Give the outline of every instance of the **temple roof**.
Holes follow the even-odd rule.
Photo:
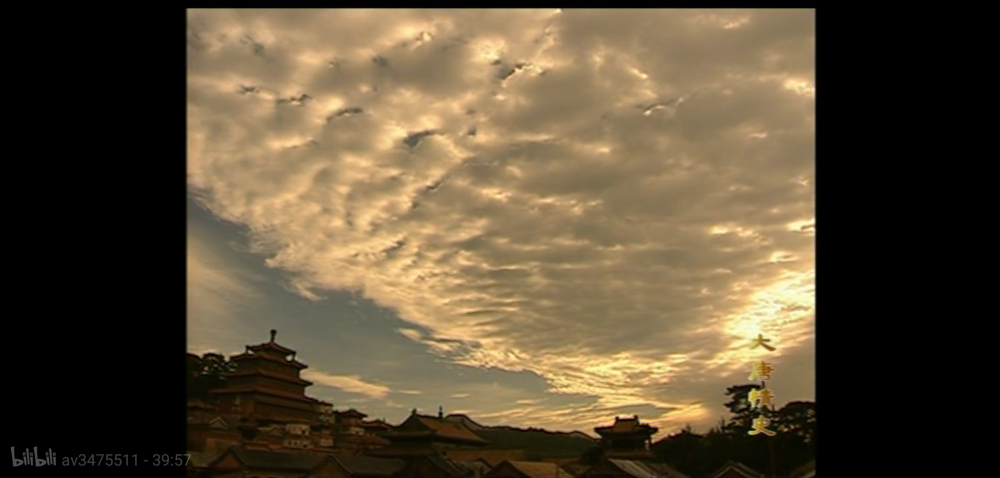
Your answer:
[[[403,468],[405,464],[402,460],[394,458],[386,458],[363,456],[340,456],[334,455],[333,459],[350,474],[355,476],[390,477]]]
[[[439,470],[444,472],[444,476],[458,478],[467,476],[467,471],[463,468],[458,466],[449,460],[441,456],[431,454],[433,455],[423,455],[416,459],[419,460],[425,460]]]
[[[727,471],[732,470],[745,477],[750,478],[762,478],[766,475],[761,474],[741,463],[732,461],[729,461],[709,477],[713,478],[717,478],[725,475]]]
[[[288,355],[296,353],[296,351],[280,345],[274,342],[268,342],[260,344],[248,346],[249,349],[254,352],[258,352],[266,350],[272,350],[280,354],[284,355]]]
[[[216,460],[221,454],[220,452],[197,452],[187,451],[190,456],[188,463],[190,467],[197,468],[204,468]]]
[[[373,428],[384,429],[388,430],[393,428],[392,426],[381,419],[378,419],[370,421],[362,421],[362,427],[369,428]]]
[[[594,427],[595,432],[602,436],[612,434],[654,434],[659,431],[658,428],[645,424],[640,423],[638,416],[636,415],[631,418],[622,419],[618,417],[615,418],[615,422],[612,426]]]
[[[680,472],[680,471],[665,463],[647,461],[643,463],[648,467],[658,472],[661,477],[668,478],[689,478],[688,476]]]
[[[494,468],[488,464],[485,460],[463,461],[457,461],[450,459],[451,462],[458,467],[464,470],[472,476],[483,476]]]
[[[516,449],[512,450],[482,449],[478,450],[445,450],[445,456],[454,461],[466,461],[481,460],[491,467],[495,467],[504,461],[520,461],[524,460],[525,454],[525,450]]]
[[[553,478],[561,476],[568,478],[574,476],[562,469],[557,465],[553,463],[543,462],[515,461],[504,461],[500,466],[507,465],[523,474],[525,476],[531,478]]]
[[[344,411],[335,411],[334,413],[341,416],[349,417],[364,418],[368,416],[368,415],[361,412],[352,408]]]
[[[291,376],[267,370],[244,370],[227,373],[223,375],[226,378],[246,376],[253,376],[258,375],[285,381],[299,385],[312,386],[313,382],[295,376]]]
[[[296,394],[257,386],[250,386],[248,387],[231,387],[211,390],[210,393],[215,394],[250,393],[269,395],[315,404],[319,402],[317,399],[303,395]]]
[[[214,410],[215,406],[203,400],[199,399],[192,399],[187,402],[187,408],[193,410]]]
[[[231,455],[245,467],[255,469],[280,470],[308,472],[316,468],[330,457],[325,456],[306,454],[300,454],[248,449],[240,447],[232,447],[218,457],[213,464],[220,462],[227,456]]]
[[[230,361],[235,362],[247,360],[265,360],[286,365],[290,365],[299,369],[305,369],[309,366],[295,359],[287,359],[265,354],[251,353],[242,353],[230,357]]]
[[[287,354],[291,354],[295,353],[295,351],[277,344],[275,340],[277,332],[274,328],[270,332],[270,341],[254,346],[248,347],[255,352],[261,350],[270,349],[279,352]]]
[[[609,459],[608,462],[621,471],[634,478],[658,478],[662,475],[642,461],[615,459]]]
[[[374,445],[387,446],[392,444],[389,440],[375,435],[368,435],[370,434],[360,435],[352,434],[344,432],[337,433],[339,441],[359,445]]]
[[[414,438],[431,437],[451,441],[473,444],[485,444],[490,443],[476,434],[463,424],[449,421],[442,418],[412,414],[409,418],[385,436],[389,438]]]

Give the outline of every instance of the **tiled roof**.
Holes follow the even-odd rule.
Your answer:
[[[424,439],[433,438],[436,434],[433,430],[413,431],[403,431],[393,430],[383,434],[383,436],[393,439],[394,441],[398,439],[410,439],[417,438]]]
[[[764,475],[749,468],[741,463],[730,461],[710,476],[710,478],[717,478],[723,475],[728,470],[732,469],[749,478],[764,478]]]
[[[216,428],[221,428],[233,430],[237,430],[241,424],[239,420],[231,416],[215,416],[208,421],[209,425]]]
[[[564,466],[570,464],[579,462],[579,456],[574,457],[548,457],[541,460],[542,461],[556,464],[560,466]]]
[[[635,478],[660,478],[657,472],[644,463],[639,461],[629,460],[609,459],[608,461],[620,470]]]
[[[516,461],[505,461],[511,466],[525,475],[531,478],[547,478],[562,477],[570,478],[573,476],[565,470],[561,469],[558,465],[552,463],[540,462]]]
[[[335,411],[334,413],[341,416],[364,418],[368,416],[368,415],[361,412],[353,408],[343,411]]]
[[[364,456],[334,456],[333,459],[337,461],[343,468],[354,476],[358,477],[362,476],[367,477],[390,477],[405,466],[405,463],[401,460],[393,458],[384,458]]]
[[[190,458],[188,464],[189,467],[201,468],[206,467],[214,461],[220,456],[221,452],[189,452]]]
[[[313,385],[313,382],[297,377],[266,370],[246,370],[242,371],[238,371],[225,374],[226,378],[246,376],[252,376],[259,375],[277,379],[293,383],[300,385],[304,385],[308,386]]]
[[[520,461],[524,459],[525,450],[448,450],[445,453],[448,458],[454,461],[472,461],[481,459],[491,467],[495,467],[504,461]]]
[[[650,468],[659,473],[659,476],[663,478],[690,478],[678,470],[664,463],[646,462],[645,465]]]
[[[466,461],[452,461],[455,465],[469,472],[475,476],[481,476],[491,470],[492,468],[488,463],[482,460]]]
[[[389,446],[389,447],[372,449],[367,451],[366,454],[371,456],[392,457],[419,457],[431,452],[433,451],[425,448],[398,448]]]
[[[252,353],[241,353],[230,357],[230,362],[240,362],[246,360],[265,360],[281,364],[290,365],[300,369],[305,369],[309,366],[295,359],[288,360],[283,358],[262,354]]]
[[[447,476],[458,478],[464,477],[466,475],[466,471],[456,465],[449,460],[439,455],[433,454],[435,455],[426,455],[423,457],[436,467],[445,472]]]
[[[328,458],[318,455],[295,453],[287,453],[271,451],[255,450],[238,447],[231,447],[229,451],[220,456],[216,461],[220,461],[222,457],[230,453],[234,455],[238,461],[248,468],[260,469],[298,471],[307,472],[315,468]]]
[[[638,417],[620,419],[616,417],[616,420],[614,424],[610,426],[598,427],[595,428],[595,432],[602,435],[609,433],[629,433],[641,431],[646,432],[656,433],[659,429],[646,424],[641,424]]]
[[[374,429],[377,433],[385,430],[392,430],[392,426],[385,422],[380,420],[376,420],[372,421],[362,421],[361,427],[369,429]]]
[[[198,399],[188,400],[187,405],[188,409],[194,409],[211,410],[215,408],[212,404],[210,404],[203,400]]]
[[[288,355],[295,353],[295,350],[282,346],[273,341],[247,347],[255,352],[266,349],[268,349]]]
[[[396,429],[402,429],[393,433],[388,436],[401,435],[408,432],[413,429],[422,428],[425,430],[433,432],[434,436],[451,440],[468,443],[485,444],[490,443],[477,435],[461,423],[452,422],[436,417],[416,415],[412,415]]]
[[[264,428],[266,427],[259,428],[259,433],[266,436],[284,437],[286,433],[283,427],[275,426],[271,426]]]
[[[347,433],[338,433],[337,436],[338,436],[337,440],[355,444],[368,445],[391,445],[390,441],[381,437],[373,435],[358,435]]]
[[[304,395],[300,395],[279,390],[256,386],[249,387],[237,387],[216,389],[211,391],[211,393],[216,394],[247,393],[257,393],[276,396],[304,402],[308,402],[314,404],[318,402],[318,400]]]

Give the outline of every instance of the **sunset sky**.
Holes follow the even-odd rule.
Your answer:
[[[815,10],[548,10],[188,10],[188,351],[238,353],[245,345],[266,342],[273,327],[279,343],[299,351],[312,396],[398,424],[415,407],[426,413],[466,413],[482,424],[585,431],[632,413],[670,433],[687,423],[704,432],[724,416],[725,387],[748,382],[751,360],[766,356],[777,369],[769,384],[777,403],[814,399]],[[758,332],[773,340],[775,352],[748,349]]]

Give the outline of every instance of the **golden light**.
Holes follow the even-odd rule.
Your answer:
[[[783,84],[784,88],[788,89],[800,95],[807,96],[815,96],[815,86],[809,81],[801,79],[786,79]]]

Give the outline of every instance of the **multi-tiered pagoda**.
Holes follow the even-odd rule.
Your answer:
[[[237,365],[235,371],[225,375],[226,383],[225,388],[213,390],[212,394],[217,397],[219,413],[252,418],[259,422],[284,425],[310,425],[320,422],[320,416],[325,405],[329,404],[307,396],[304,390],[313,383],[302,379],[300,373],[309,366],[295,359],[296,352],[275,342],[276,330],[271,330],[271,340],[265,343],[246,347],[245,353],[230,357],[230,361]]]

